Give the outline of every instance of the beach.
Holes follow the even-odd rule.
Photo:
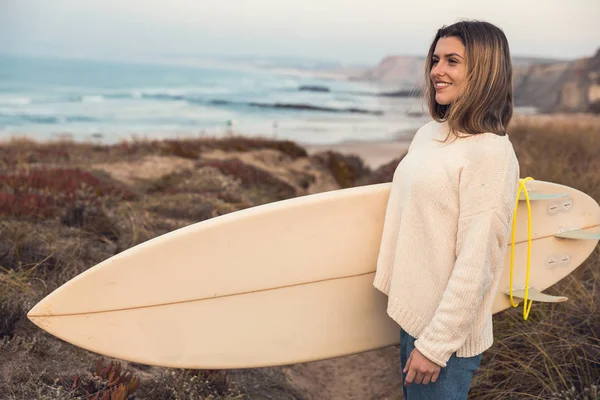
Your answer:
[[[410,140],[398,140],[394,141],[346,141],[338,144],[320,145],[302,145],[310,155],[325,151],[334,151],[346,155],[355,155],[361,158],[366,166],[372,169],[376,169],[388,163],[393,160],[403,156],[406,153],[411,142]]]

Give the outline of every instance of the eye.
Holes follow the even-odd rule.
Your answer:
[[[457,62],[453,59],[450,59],[449,62],[451,63],[455,63]]]

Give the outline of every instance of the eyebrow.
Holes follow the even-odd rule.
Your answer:
[[[456,53],[450,53],[445,56],[447,58],[448,58],[452,56],[457,56],[462,59],[463,57]],[[433,57],[439,57],[438,55],[434,54],[433,53]]]

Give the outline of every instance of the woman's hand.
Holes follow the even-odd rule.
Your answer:
[[[403,372],[407,372],[405,380],[405,386],[409,386],[413,382],[417,384],[427,384],[430,382],[436,382],[442,367],[433,362],[420,353],[418,349],[414,348],[410,355]]]

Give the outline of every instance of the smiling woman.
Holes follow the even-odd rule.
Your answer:
[[[438,30],[429,50],[425,68],[425,95],[432,120],[416,132],[405,156],[396,168],[388,201],[376,272],[373,285],[388,296],[387,314],[400,325],[400,355],[404,396],[408,400],[467,399],[473,373],[478,369],[483,354],[493,343],[491,300],[500,281],[504,257],[501,250],[507,246],[510,222],[514,213],[520,170],[518,160],[506,131],[513,113],[512,68],[507,39],[500,28],[484,21],[462,21]]]

